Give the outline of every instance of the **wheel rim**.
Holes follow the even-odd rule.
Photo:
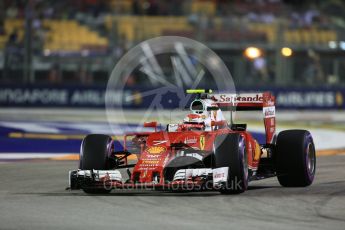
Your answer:
[[[308,173],[310,175],[314,175],[315,169],[315,151],[313,147],[312,143],[309,143],[307,147],[306,156],[306,161]]]

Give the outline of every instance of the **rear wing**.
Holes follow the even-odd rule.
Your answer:
[[[256,93],[234,94],[212,94],[212,99],[215,100],[216,104],[223,110],[235,110],[240,111],[249,110],[261,110],[265,107],[275,106],[275,100],[274,96],[270,93],[268,92],[264,92],[266,93]]]
[[[256,93],[234,94],[212,94],[212,98],[221,110],[236,111],[250,111],[259,110],[257,111],[263,110],[263,116],[266,135],[266,143],[273,143],[274,139],[276,127],[275,116],[275,98],[272,94],[268,92],[262,93]]]

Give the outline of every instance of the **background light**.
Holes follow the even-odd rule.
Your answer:
[[[245,49],[244,54],[247,58],[252,59],[254,59],[260,57],[262,55],[262,51],[258,48],[254,47],[249,47]]]
[[[333,49],[337,48],[337,43],[334,41],[329,41],[328,44],[331,49]]]
[[[340,49],[345,50],[345,41],[341,41],[340,43],[339,41],[339,45]]]
[[[291,48],[285,47],[284,46],[281,50],[282,55],[286,57],[290,57],[292,54],[293,53]]]

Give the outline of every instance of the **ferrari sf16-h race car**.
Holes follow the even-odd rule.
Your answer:
[[[119,150],[114,149],[114,141],[110,136],[101,134],[90,134],[84,138],[81,145],[79,169],[69,172],[69,185],[71,190],[81,189],[87,193],[107,193],[114,189],[147,189],[177,191],[186,190],[194,191],[217,190],[224,194],[241,193],[247,190],[250,181],[276,176],[280,184],[287,187],[299,187],[308,186],[313,182],[316,162],[315,148],[311,134],[306,130],[285,130],[276,135],[275,104],[275,97],[268,92],[245,94],[212,94],[212,90],[196,89],[186,91],[197,95],[191,103],[189,115],[180,123],[167,125],[166,129],[159,128],[157,122],[146,122],[143,127],[151,127],[153,132],[128,133],[124,138],[123,149]],[[239,124],[233,123],[232,115],[228,122],[224,117],[223,112],[228,110],[231,114],[235,111],[252,111],[262,109],[265,132],[265,143],[259,143],[246,128],[247,124]],[[127,158],[134,155],[138,158],[135,163]],[[128,174],[126,178],[121,174]]]

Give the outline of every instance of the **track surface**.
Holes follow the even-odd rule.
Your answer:
[[[345,223],[345,155],[318,157],[316,179],[311,187],[303,188],[281,188],[275,178],[254,182],[246,193],[239,195],[221,195],[216,192],[198,193],[167,193],[148,191],[114,191],[109,195],[90,196],[78,191],[65,191],[68,170],[76,168],[76,161],[50,161],[11,163],[1,163],[0,168],[0,229],[147,229],[292,229],[344,229]]]

